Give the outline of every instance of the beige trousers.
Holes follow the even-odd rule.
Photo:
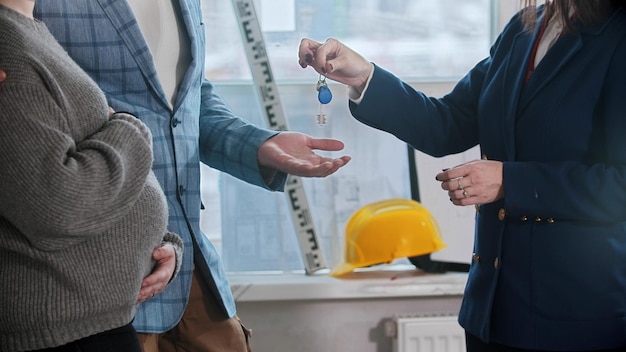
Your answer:
[[[250,330],[245,328],[237,316],[233,318],[228,318],[220,307],[217,300],[211,292],[204,293],[194,271],[192,279],[191,290],[188,304],[181,320],[173,329],[161,334],[138,334],[144,352],[251,352],[249,341],[251,334]]]

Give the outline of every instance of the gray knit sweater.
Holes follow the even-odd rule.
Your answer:
[[[68,56],[43,25],[0,5],[0,70],[5,71],[7,78],[0,85],[0,351],[20,351],[54,347],[100,332],[125,325],[132,321],[142,279],[152,270],[151,252],[164,241],[172,242],[181,254],[182,243],[179,237],[166,231],[168,212],[165,197],[152,171],[151,134],[145,125],[131,115],[120,113],[110,117],[105,97],[99,88]]]

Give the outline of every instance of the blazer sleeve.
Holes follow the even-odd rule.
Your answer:
[[[462,152],[478,144],[478,132],[476,116],[476,109],[484,72],[489,64],[489,58],[482,61],[457,84],[452,92],[441,98],[430,97],[419,91],[384,69],[375,65],[373,76],[360,104],[349,103],[351,112],[356,119],[369,126],[392,134],[418,150],[435,157]]]
[[[214,87],[208,80],[204,80],[201,89],[200,134],[200,155],[201,161],[214,168],[229,174],[248,183],[271,190],[283,190],[287,175],[281,172],[276,175],[270,184],[266,185],[260,172],[257,155],[259,147],[268,139],[280,132],[258,127],[235,115],[221,97],[214,92]]]

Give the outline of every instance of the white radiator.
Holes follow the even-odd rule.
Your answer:
[[[464,331],[457,322],[457,316],[402,316],[394,317],[387,329],[387,335],[393,337],[392,342],[394,352],[465,352],[465,338]]]

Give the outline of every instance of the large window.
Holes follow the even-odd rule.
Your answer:
[[[360,207],[374,201],[395,197],[411,197],[406,145],[392,136],[357,123],[349,114],[345,87],[330,83],[335,99],[323,108],[329,122],[324,126],[317,125],[315,117],[319,109],[315,88],[318,77],[312,69],[302,70],[297,63],[297,48],[302,36],[322,41],[329,37],[335,37],[362,53],[365,57],[433,95],[440,95],[487,54],[497,28],[498,10],[494,0],[259,0],[254,4],[262,26],[267,51],[289,129],[320,137],[336,138],[346,142],[345,151],[334,155],[347,154],[353,157],[351,163],[329,178],[303,180],[311,212],[326,264],[330,268],[342,260],[344,226],[350,216]],[[203,172],[203,199],[206,206],[202,216],[202,229],[221,252],[227,272],[258,271],[296,271],[305,269],[303,263],[285,194],[268,192],[204,167]],[[256,124],[265,125],[251,75],[232,2],[223,0],[203,0],[207,38],[206,75],[236,113]]]

